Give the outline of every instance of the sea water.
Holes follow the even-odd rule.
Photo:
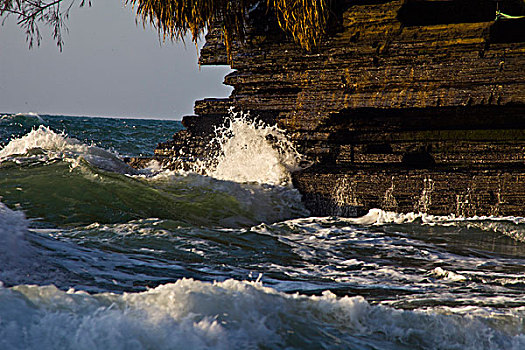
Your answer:
[[[141,171],[129,167],[121,160],[125,157],[149,155],[157,143],[168,139],[183,126],[177,121],[165,121],[6,114],[0,119],[0,349],[525,349],[525,219],[518,217],[439,217],[417,213],[394,213],[375,208],[362,218],[310,217],[298,193],[290,184],[290,174],[303,160],[280,130],[235,116],[217,133],[216,156],[197,165],[194,171],[167,171],[155,164]]]

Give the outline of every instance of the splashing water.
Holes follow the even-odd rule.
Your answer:
[[[309,217],[288,178],[301,159],[281,131],[237,114],[218,130],[214,145],[218,153],[195,175],[155,168],[135,174],[126,171],[111,148],[130,156],[129,146],[163,128],[152,122],[147,132],[116,132],[125,123],[99,118],[73,118],[44,116],[47,127],[12,127],[12,120],[0,119],[0,349],[176,349],[180,348],[211,349],[251,348],[286,349],[523,349],[525,345],[525,273],[525,218],[494,216],[481,217],[435,216],[424,213],[425,199],[431,200],[431,182],[427,183],[421,205],[410,214],[374,209],[361,218]],[[396,209],[392,188],[383,194],[386,209]],[[346,197],[352,197],[351,183],[345,183],[333,190]]]
[[[3,254],[13,253],[13,248],[19,245],[23,238],[24,233],[28,230],[28,222],[23,212],[18,211],[14,211],[5,206],[1,201],[0,203],[0,238],[1,246],[9,249],[0,250]]]
[[[216,155],[210,160],[198,164],[197,169],[202,173],[220,180],[240,182],[254,182],[262,184],[279,185],[286,185],[291,183],[290,172],[298,170],[301,157],[290,140],[286,138],[284,131],[275,126],[269,126],[261,121],[251,120],[247,114],[230,111],[231,115],[223,126],[215,130],[216,136],[212,143],[217,146]]]
[[[0,160],[3,160],[10,156],[24,154],[33,149],[41,149],[49,151],[69,151],[77,153],[86,153],[89,147],[74,139],[69,139],[64,135],[58,134],[47,127],[41,126],[38,128],[33,130],[23,137],[10,141],[0,152]]]
[[[328,291],[321,296],[288,295],[255,283],[230,280],[211,284],[183,278],[175,283],[161,286],[142,293],[127,293],[120,295],[109,293],[91,295],[73,290],[63,292],[52,286],[18,286],[11,289],[0,288],[0,309],[8,326],[1,331],[0,345],[4,348],[45,349],[101,349],[110,347],[114,349],[230,349],[234,348],[291,349],[320,348],[327,349],[415,349],[523,349],[525,338],[513,334],[523,310],[514,310],[499,314],[499,330],[489,327],[490,313],[481,311],[477,316],[464,317],[460,311],[447,310],[448,312],[397,310],[387,307],[371,305],[362,297],[337,297]]]
[[[0,163],[8,162],[21,165],[22,169],[38,164],[40,170],[28,178],[16,168],[12,169],[7,165],[0,174],[0,185],[6,189],[1,191],[8,205],[23,203],[22,207],[29,215],[62,224],[66,223],[117,222],[134,218],[154,217],[203,224],[219,223],[223,226],[249,226],[262,222],[273,222],[308,214],[301,202],[299,192],[288,186],[274,186],[256,183],[242,183],[242,179],[235,181],[219,180],[209,176],[173,173],[162,168],[139,170],[127,166],[115,153],[93,145],[87,145],[76,139],[54,131],[48,127],[40,126],[22,137],[13,139],[0,151]],[[122,177],[116,176],[112,173],[127,175]],[[290,175],[283,173],[282,177]],[[50,203],[49,198],[55,198]]]
[[[505,217],[489,216],[475,216],[471,217],[450,215],[446,216],[432,215],[420,212],[398,213],[374,208],[369,210],[367,214],[361,217],[355,218],[340,218],[340,220],[353,224],[360,225],[379,225],[412,223],[419,219],[423,225],[430,225],[451,226],[481,229],[479,230],[498,232],[507,236],[517,241],[525,242],[525,231],[522,226],[525,222],[525,218],[510,216]]]
[[[119,159],[117,154],[92,145],[89,146],[74,138],[68,137],[64,133],[60,134],[55,132],[49,128],[42,125],[20,138],[13,139],[2,149],[0,149],[0,162],[6,161],[14,156],[26,154],[31,151],[36,150],[42,151],[34,157],[34,160],[45,161],[52,159],[59,158],[72,164],[72,167],[76,167],[81,159],[83,159],[101,169],[121,173],[125,173],[136,174],[135,170],[127,165]]]
[[[29,227],[29,222],[22,211],[14,210],[9,209],[4,203],[0,202],[0,280],[3,281],[9,280],[14,282],[19,280],[20,271],[25,271],[26,274],[36,272],[33,268],[34,259],[34,250],[30,245],[26,238]]]

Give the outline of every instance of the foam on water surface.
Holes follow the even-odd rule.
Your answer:
[[[318,293],[326,289],[335,289],[338,293],[364,295],[371,300],[403,308],[409,308],[436,305],[471,305],[495,307],[504,305],[525,306],[525,294],[516,293],[525,285],[523,251],[521,244],[496,234],[470,228],[459,231],[454,228],[418,224],[368,226],[350,224],[338,218],[306,218],[249,227],[233,228],[189,225],[184,222],[149,218],[117,224],[94,223],[83,227],[78,226],[56,232],[44,232],[52,238],[37,242],[54,256],[49,260],[75,274],[85,274],[89,278],[76,281],[78,288],[89,290],[140,290],[146,285],[153,285],[186,277],[208,281],[234,278],[241,280],[263,274],[262,281],[281,291]],[[64,279],[59,286],[64,289],[72,285]],[[26,283],[47,281],[34,278],[26,279]]]
[[[23,212],[18,210],[11,210],[0,201],[0,281],[7,281],[13,284],[23,283],[28,281],[27,276],[31,276],[43,282],[41,271],[47,269],[39,264],[44,263],[40,258],[40,254],[28,239],[30,222],[25,216]]]
[[[29,247],[25,239],[29,223],[23,212],[11,210],[0,201],[0,261],[1,269],[0,274],[8,270],[12,266],[26,259],[28,254]]]
[[[257,283],[229,280],[222,282],[208,283],[185,279],[140,293],[125,293],[121,295],[107,293],[91,295],[84,292],[61,291],[51,286],[42,287],[21,285],[16,287],[0,289],[0,342],[2,348],[19,349],[186,349],[231,349],[235,348],[300,349],[314,347],[324,349],[354,348],[361,349],[519,349],[525,346],[525,336],[519,334],[523,332],[524,309],[510,309],[504,314],[494,314],[485,309],[472,316],[454,312],[451,308],[447,312],[431,310],[400,311],[388,307],[371,305],[361,297],[338,297],[327,291],[321,296],[306,296],[285,294]]]
[[[231,112],[231,116],[226,121],[224,125],[215,131],[216,135],[212,143],[216,149],[211,159],[198,163],[196,170],[217,179],[239,182],[252,182],[276,185],[289,185],[291,181],[290,172],[299,169],[299,164],[301,160],[301,156],[296,150],[292,142],[288,140],[284,132],[275,126],[269,126],[260,121],[252,121],[246,114]]]
[[[308,217],[297,192],[290,184],[290,173],[302,160],[279,129],[252,122],[239,114],[216,133],[217,156],[201,164],[199,174],[169,171],[155,166],[138,173],[123,166],[116,153],[56,132],[56,119],[43,117],[52,128],[40,127],[23,136],[1,140],[5,146],[0,152],[0,196],[9,207],[0,204],[0,278],[6,287],[0,288],[0,349],[178,349],[282,348],[419,349],[520,349],[524,347],[525,279],[523,242],[525,219],[516,217],[462,217],[390,212],[374,209],[361,218]],[[72,122],[100,130],[114,121],[59,118],[65,124]]]
[[[340,219],[351,224],[366,225],[404,224],[419,221],[424,225],[454,226],[459,227],[476,228],[481,230],[497,232],[519,241],[525,242],[525,218],[521,217],[509,216],[505,217],[499,216],[488,216],[458,217],[453,214],[446,216],[432,215],[424,213],[399,213],[386,211],[379,209],[371,209],[366,215],[356,218],[342,218]]]
[[[95,146],[89,146],[76,139],[68,137],[64,134],[60,134],[55,132],[48,127],[40,126],[34,129],[25,136],[11,140],[7,145],[0,150],[0,163],[8,160],[12,160],[16,161],[17,156],[25,155],[34,150],[43,152],[41,154],[33,155],[30,159],[35,160],[46,161],[57,158],[71,163],[73,167],[77,166],[82,159],[101,169],[121,173],[137,173],[134,169],[130,167],[120,160],[116,154]]]

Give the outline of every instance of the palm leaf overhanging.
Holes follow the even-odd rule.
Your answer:
[[[163,36],[175,39],[182,39],[185,34],[190,32],[194,41],[210,26],[215,23],[222,23],[223,35],[228,55],[231,59],[231,45],[234,38],[243,40],[245,21],[248,9],[256,4],[258,0],[125,0],[134,6],[138,17],[146,23],[151,23]],[[267,0],[268,9],[275,11],[280,27],[293,36],[294,40],[308,51],[320,44],[320,39],[325,32],[328,18],[329,10],[327,0]]]
[[[304,48],[310,50],[319,45],[321,37],[325,34],[329,13],[329,3],[336,0],[123,0],[128,4],[133,5],[137,15],[144,23],[151,23],[165,38],[182,39],[189,31],[195,42],[206,29],[213,25],[221,24],[225,43],[229,58],[231,59],[231,47],[233,40],[243,41],[248,11],[256,5],[266,5],[268,11],[274,11],[280,27],[293,36],[294,40]],[[68,18],[69,12],[74,3],[79,2],[81,7],[85,5],[91,5],[91,0],[0,0],[0,20],[5,19],[10,15],[16,16],[18,25],[25,29],[28,41],[31,47],[34,39],[40,43],[39,22],[47,24],[54,29],[53,33],[58,45],[62,48],[62,39],[61,30],[65,25],[64,20]]]

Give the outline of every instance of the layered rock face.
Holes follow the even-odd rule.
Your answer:
[[[182,160],[205,157],[214,126],[220,125],[230,109],[249,111],[251,115],[286,130],[301,152],[311,160],[314,165],[293,174],[294,183],[313,215],[357,215],[373,207],[403,212],[418,211],[435,214],[480,215],[525,215],[525,19],[495,20],[497,5],[504,13],[521,14],[519,3],[514,1],[470,0],[398,0],[394,1],[342,1],[329,36],[316,53],[307,53],[278,29],[274,19],[262,9],[255,8],[251,14],[253,25],[248,29],[246,43],[235,46],[231,66],[235,71],[225,78],[225,83],[235,88],[230,98],[197,100],[194,115],[182,119],[186,129],[155,149],[156,156],[177,164]],[[226,54],[219,30],[211,30],[199,61],[203,65],[226,64]]]

